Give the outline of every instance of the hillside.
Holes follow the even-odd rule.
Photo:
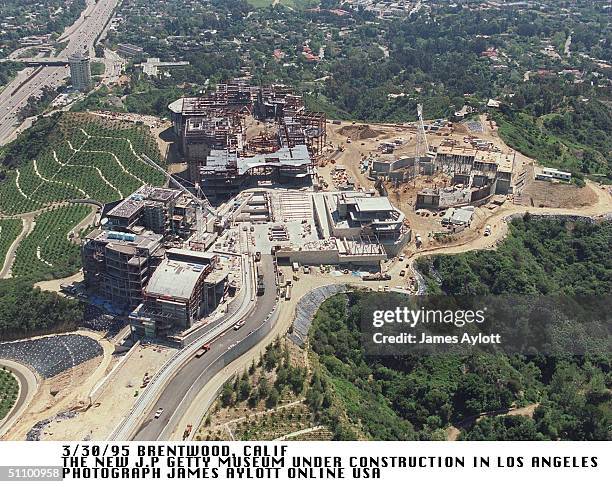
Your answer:
[[[143,153],[159,162],[161,158],[156,143],[146,127],[142,125],[102,119],[91,115],[75,113],[66,113],[39,121],[31,131],[27,131],[2,150],[0,157],[1,170],[0,177],[0,214],[11,215],[35,211],[55,203],[78,199],[93,199],[103,203],[123,198],[143,184],[163,184],[164,176],[143,161],[139,155]]]
[[[80,238],[89,226],[96,205],[81,203],[85,199],[105,203],[125,197],[145,183],[160,185],[164,183],[165,176],[142,161],[140,154],[144,153],[161,164],[161,158],[157,144],[145,125],[109,120],[83,113],[63,113],[40,119],[31,129],[24,132],[13,142],[0,149],[0,269],[4,268],[0,278],[13,277],[1,280],[0,336],[7,338],[30,336],[39,333],[74,329],[83,311],[78,303],[32,287],[34,282],[66,277],[75,274],[81,266],[79,246]],[[27,313],[23,313],[23,303],[27,303]]]
[[[451,430],[457,431],[460,439],[489,440],[609,440],[608,426],[612,418],[609,384],[610,355],[588,353],[583,356],[509,355],[498,353],[473,352],[464,356],[449,353],[436,355],[377,356],[365,354],[361,342],[361,316],[368,303],[385,298],[379,294],[356,292],[347,296],[336,295],[322,305],[313,322],[310,338],[318,380],[319,397],[325,397],[333,409],[324,418],[337,439],[410,440],[441,440],[453,437]],[[572,293],[609,294],[610,278],[604,255],[609,249],[612,224],[576,224],[554,221],[540,221],[528,218],[512,224],[512,234],[496,252],[482,251],[462,255],[437,257],[420,264],[436,292],[444,290],[455,294],[537,294]],[[519,416],[505,416],[513,410],[529,412]],[[480,415],[491,415],[480,422]]]

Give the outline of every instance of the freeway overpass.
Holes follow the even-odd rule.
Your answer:
[[[30,98],[39,96],[45,88],[55,89],[59,86],[64,84],[68,73],[65,60],[73,53],[86,51],[93,57],[93,49],[96,41],[106,27],[119,0],[87,0],[86,12],[70,27],[66,28],[64,36],[68,43],[56,58],[38,58],[28,60],[37,63],[38,68],[27,67],[19,72],[0,94],[0,146],[11,138],[20,123],[19,113],[27,104]],[[16,59],[15,61],[27,61]]]
[[[17,62],[25,64],[27,66],[67,66],[69,63],[67,58],[44,58],[31,58],[9,59],[0,59],[0,62]]]

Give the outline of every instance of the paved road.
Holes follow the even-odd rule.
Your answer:
[[[8,415],[3,421],[9,421],[20,409],[25,402],[28,394],[27,378],[17,369],[10,368],[10,371],[16,378],[20,385],[19,394],[16,402]]]
[[[0,366],[6,367],[17,379],[20,385],[19,395],[15,404],[9,413],[4,419],[0,421],[0,437],[2,437],[27,406],[36,391],[37,386],[36,377],[33,372],[29,371],[25,366],[19,363],[12,361],[0,359]]]
[[[41,69],[28,68],[21,71],[16,77],[0,94],[0,145],[5,143],[16,129],[19,122],[18,113],[27,103],[29,99],[40,95],[45,87],[56,88],[64,83],[64,78],[70,73],[66,66],[58,67],[45,67]],[[69,44],[56,56],[60,58],[66,58],[73,53],[87,51],[93,56],[93,48],[95,40],[103,30],[119,0],[99,0],[95,4],[88,7],[88,14],[80,18],[65,31],[70,33],[66,36]]]
[[[253,330],[257,328],[265,321],[275,304],[277,291],[276,287],[272,256],[263,254],[261,263],[264,270],[265,294],[257,297],[256,304],[252,312],[248,315],[244,326],[237,331],[231,329],[214,341],[209,352],[198,358],[193,358],[187,362],[171,381],[167,384],[163,392],[138,430],[133,439],[139,441],[155,440],[159,439],[165,426],[169,421],[189,389],[205,369],[225,352],[229,346],[243,340]],[[155,411],[159,408],[165,409],[160,418],[154,419]]]
[[[0,263],[2,265],[0,268],[0,279],[3,279],[11,277],[11,269],[15,259],[17,249],[22,240],[33,230],[34,224],[34,218],[32,217],[27,218],[25,217],[21,219],[22,221],[22,231],[11,244],[6,254],[4,261]]]

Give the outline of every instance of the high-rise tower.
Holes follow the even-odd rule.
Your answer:
[[[71,82],[74,89],[81,91],[88,91],[91,87],[91,82],[90,59],[88,55],[83,53],[76,53],[71,55],[70,55],[68,59],[70,67]]]

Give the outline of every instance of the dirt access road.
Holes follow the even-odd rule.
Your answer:
[[[476,250],[493,249],[507,235],[508,229],[507,219],[512,215],[529,213],[535,215],[564,215],[594,217],[602,216],[612,212],[612,197],[608,189],[590,181],[586,185],[593,190],[596,196],[596,201],[591,205],[578,208],[537,208],[521,206],[508,202],[495,213],[484,220],[481,224],[483,226],[487,224],[491,226],[491,234],[487,237],[475,232],[472,239],[466,242],[448,245],[441,244],[417,251],[411,242],[412,252],[407,251],[409,264],[420,257],[438,254],[457,254]],[[394,258],[389,267],[389,271],[393,273],[404,267],[405,263]]]
[[[22,231],[8,249],[5,260],[0,271],[0,279],[11,278],[11,269],[15,259],[17,249],[22,240],[28,236],[34,228],[36,217],[42,213],[49,210],[48,206],[35,211],[21,214],[11,215],[10,218],[18,218],[22,220]],[[91,209],[90,213],[68,233],[74,233],[76,237],[82,229],[86,228],[94,223],[97,214],[98,206],[92,204],[88,204]],[[63,203],[51,205],[57,207],[71,204],[68,202]]]

